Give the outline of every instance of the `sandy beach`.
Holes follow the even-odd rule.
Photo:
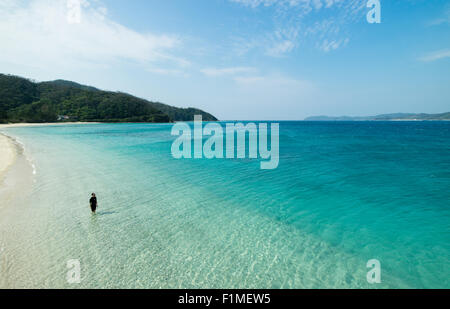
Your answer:
[[[69,125],[88,124],[96,124],[96,122],[66,122],[62,123],[22,123],[4,124],[0,124],[0,129],[5,128],[25,127],[29,127],[46,126],[58,126]]]
[[[0,134],[0,182],[2,179],[4,174],[11,165],[15,162],[16,156],[16,152],[15,147],[11,140],[11,139],[4,135]]]
[[[0,181],[2,181],[3,176],[10,166],[15,162],[16,158],[16,148],[11,139],[5,135],[0,132]],[[91,124],[93,123],[81,122],[67,122],[65,123],[26,123],[4,124],[0,124],[0,129],[10,128],[25,127],[50,126],[72,125],[81,124]]]

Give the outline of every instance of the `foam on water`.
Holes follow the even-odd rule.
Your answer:
[[[0,243],[3,247],[0,287],[255,288],[366,288],[449,287],[450,235],[450,123],[305,123],[287,122],[280,125],[280,167],[272,171],[260,170],[258,160],[176,160],[171,157],[171,125],[128,124],[22,128],[4,129],[5,133],[22,140],[28,154],[39,169],[28,192],[14,197],[6,207],[0,209]],[[366,282],[366,261],[376,258],[382,263],[382,285],[372,286]],[[83,281],[78,287],[66,283],[66,262],[71,259],[80,259]],[[99,200],[99,214],[91,216],[88,203],[90,192],[96,192]]]

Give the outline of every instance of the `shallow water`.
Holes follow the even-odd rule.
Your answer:
[[[450,122],[367,122],[337,123],[281,122],[280,127],[280,164],[277,170],[260,170],[259,160],[174,160],[169,152],[174,138],[170,135],[171,125],[129,124],[74,125],[59,127],[9,128],[1,130],[24,144],[25,151],[7,177],[7,182],[0,191],[0,287],[135,288],[450,288]],[[69,285],[66,280],[67,260],[80,259],[83,281],[78,285]],[[366,262],[371,259],[379,259],[382,269],[382,284],[368,285]],[[90,213],[88,202],[90,192],[96,192],[99,200],[99,213],[93,217]]]

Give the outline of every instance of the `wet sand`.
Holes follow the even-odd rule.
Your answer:
[[[17,155],[15,146],[10,138],[0,133],[0,181],[1,181],[4,175],[10,166],[15,162]]]

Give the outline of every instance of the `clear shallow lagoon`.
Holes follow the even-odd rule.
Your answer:
[[[1,130],[25,145],[25,152],[11,171],[0,193],[0,287],[175,288],[450,288],[450,122],[351,122],[347,123],[281,122],[280,127],[280,164],[277,170],[260,170],[259,160],[176,160],[171,157],[171,125],[135,124],[101,124],[55,127],[11,128]],[[371,259],[381,260],[383,284],[372,286],[366,282],[366,262]],[[66,262],[71,259],[80,259],[83,279],[79,286],[66,284]],[[91,192],[96,192],[99,199],[99,214],[91,216],[88,201]],[[28,160],[37,170],[34,176]]]

